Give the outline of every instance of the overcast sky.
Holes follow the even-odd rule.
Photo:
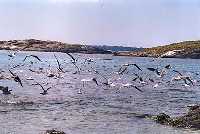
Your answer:
[[[149,47],[158,45],[187,40],[196,40],[200,39],[200,0],[0,0],[0,40],[21,39],[33,38],[47,40],[57,40],[70,43],[80,43],[100,45],[106,44],[109,45],[120,45]]]

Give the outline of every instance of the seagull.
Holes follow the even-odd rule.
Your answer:
[[[158,70],[159,69],[155,68],[157,69],[151,67],[147,68],[148,70],[154,72]]]
[[[14,74],[11,70],[8,71],[11,73],[13,79],[14,77],[14,81],[17,82],[23,87],[21,80],[18,75]]]
[[[138,65],[134,63],[135,64],[123,64],[120,69],[119,68],[118,74],[122,74],[127,70],[129,66],[135,66],[138,70],[142,71],[142,70]]]
[[[159,85],[157,82],[153,87],[153,88],[157,88]]]
[[[34,78],[30,76],[31,77],[27,77],[26,80],[34,80]]]
[[[72,60],[71,59],[72,64],[76,67],[78,71],[76,73],[78,72],[80,75],[80,68],[76,65],[77,59],[74,58],[71,54],[66,52],[66,53]]]
[[[188,76],[181,75],[183,74],[179,72],[180,71],[174,70],[172,71],[175,72],[179,74],[179,76],[176,76],[171,79],[171,81],[176,80],[176,81],[183,80],[185,84],[187,84],[188,85],[187,81],[189,81],[193,86],[194,84],[190,77]]]
[[[105,85],[109,85],[109,80],[103,75],[98,72],[100,71],[98,71],[92,67],[91,67],[93,71],[104,79],[105,79],[105,82],[102,83]]]
[[[61,65],[58,59],[54,53],[54,56],[56,60],[58,67],[58,71],[63,72],[64,72],[62,67],[61,66]]]
[[[162,78],[165,74],[166,76],[166,68],[167,70],[171,68],[171,65],[169,64],[167,65],[160,71],[159,72],[158,68],[153,68],[151,67],[147,68],[149,71],[156,72],[157,75]]]
[[[84,64],[87,62],[89,64],[92,62],[94,62],[94,60],[90,58],[86,58],[88,59],[85,59]]]
[[[8,56],[12,58],[14,58],[16,55],[17,51],[13,52],[12,53],[10,52],[9,52]]]
[[[91,81],[96,82],[94,83],[98,86],[99,85],[96,79],[97,78],[88,78],[84,79],[81,79],[82,85],[84,88],[85,86],[85,82],[90,82]],[[80,88],[78,92],[78,94],[82,94],[82,88]]]
[[[134,73],[134,75],[137,77],[131,80],[134,81],[136,81],[138,78],[141,84],[146,84],[146,83],[143,79],[143,78],[139,76],[139,75]]]
[[[29,71],[39,74],[44,73],[46,73],[41,70],[42,69],[36,70],[34,70],[29,68]]]
[[[85,81],[86,82],[90,82],[91,81],[96,82],[94,83],[98,86],[99,85],[96,79],[97,78],[89,78],[85,79],[81,79],[81,80],[83,83],[83,88],[84,86]]]
[[[8,87],[6,87],[0,86],[0,90],[2,91],[4,95],[8,95],[12,93],[10,92],[13,90],[8,90]]]
[[[137,87],[137,86],[130,83],[125,83],[127,84],[121,84],[122,87],[128,87],[126,88],[133,87],[138,90],[138,91],[143,92],[142,90]]]
[[[44,91],[39,94],[43,95],[47,95],[49,93],[47,91],[53,87],[50,87],[45,90],[43,86],[39,83],[35,83],[37,84],[31,84],[34,85],[39,85],[42,89]]]
[[[14,65],[13,64],[12,69],[20,67],[25,66],[25,64],[19,63],[20,64]]]
[[[150,80],[153,84],[154,82],[155,81],[151,78],[149,78],[149,82]]]
[[[8,56],[12,58],[14,58],[16,55],[16,53],[19,53],[17,52],[22,51],[29,47],[30,46],[25,46],[25,47],[20,49],[20,50],[15,51],[11,53],[12,52],[8,51],[9,52]]]
[[[77,61],[78,60],[74,58],[71,54],[66,52],[66,53],[72,60],[71,59],[72,63],[76,63]]]
[[[172,70],[172,71],[177,73],[181,76],[183,76],[181,72],[180,74],[180,72],[176,70]]]
[[[171,65],[169,64],[167,65],[163,68],[170,69],[171,67]]]
[[[37,56],[35,55],[27,55],[23,60],[24,62],[27,58],[32,57],[36,59],[41,62],[43,61]]]

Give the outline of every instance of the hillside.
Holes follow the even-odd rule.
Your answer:
[[[77,44],[72,44],[64,43],[56,41],[45,41],[33,39],[29,39],[25,40],[14,40],[4,41],[0,41],[0,50],[15,50],[32,51],[38,51],[55,52],[66,52],[75,53],[73,52],[82,53],[100,53],[104,54],[111,53],[110,51],[107,51],[94,46],[89,46]]]
[[[200,41],[185,41],[183,42],[175,43],[163,46],[154,47],[150,48],[145,48],[144,50],[136,52],[133,52],[119,53],[114,54],[117,56],[123,55],[124,56],[136,56],[151,57],[155,57],[172,58],[200,58]]]

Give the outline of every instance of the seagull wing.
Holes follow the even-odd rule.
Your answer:
[[[142,83],[143,82],[143,78],[141,77],[139,77],[139,79]]]
[[[16,76],[10,69],[9,72],[10,72],[12,76]]]
[[[29,57],[31,56],[25,56],[25,59],[24,57],[23,62]]]
[[[64,72],[58,59],[54,53],[54,56],[56,60],[58,66],[58,70],[62,72]]]
[[[39,61],[42,62],[42,61],[38,56],[34,55],[29,55],[35,58]]]
[[[194,85],[193,81],[188,77],[185,78],[188,80],[191,84],[192,82],[192,85]]]
[[[17,82],[23,87],[21,79],[20,80],[19,76],[17,76],[14,78],[16,82]]]
[[[39,85],[45,93],[45,90],[43,86],[39,83],[34,84],[32,85]]]
[[[128,66],[123,66],[119,69],[118,73],[121,74],[122,74],[127,70]],[[124,68],[123,69],[123,67],[124,67]]]
[[[141,89],[134,85],[134,88],[141,92],[143,92]]]
[[[73,61],[75,64],[76,60],[70,53],[66,53],[69,57],[70,55],[70,57]]]
[[[154,80],[150,78],[149,77],[149,81],[153,82],[154,84]]]
[[[132,79],[132,81],[136,81],[139,77],[135,77],[137,78]]]
[[[98,83],[96,79],[96,78],[91,79],[96,83],[97,86],[98,84]]]
[[[171,65],[169,64],[167,65],[163,68],[170,69]]]
[[[152,68],[147,68],[148,70],[153,72],[157,70],[158,69]]]
[[[175,70],[172,71],[175,72],[182,76],[183,76],[179,71]]]
[[[135,67],[141,71],[143,70],[136,64],[133,64]]]
[[[53,87],[50,87],[45,90],[47,91]]]

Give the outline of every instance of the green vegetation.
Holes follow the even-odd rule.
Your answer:
[[[149,55],[155,56],[159,56],[169,51],[176,50],[184,50],[185,52],[189,52],[195,50],[199,50],[200,48],[200,41],[185,41],[183,42],[170,44],[170,45],[161,46],[150,48],[146,48],[142,51],[145,53]]]

